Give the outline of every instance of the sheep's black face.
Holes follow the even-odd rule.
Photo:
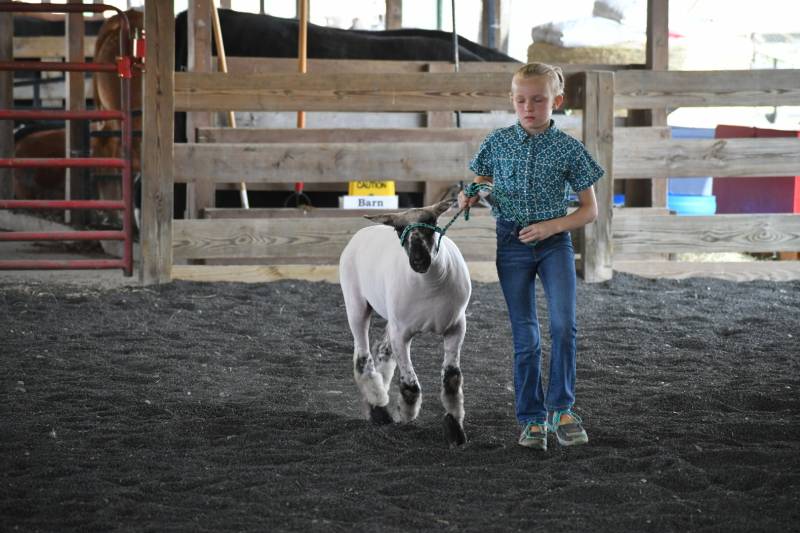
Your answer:
[[[429,269],[436,253],[437,233],[429,227],[419,226],[413,224],[424,224],[429,226],[436,227],[438,217],[453,204],[449,201],[442,201],[437,204],[422,208],[413,208],[400,213],[373,215],[364,215],[370,220],[394,227],[405,251],[409,259],[409,265],[416,273],[425,274]],[[412,226],[410,230],[406,231],[409,226]]]
[[[434,248],[434,238],[435,234],[433,230],[422,227],[414,228],[410,231],[404,246],[409,259],[409,265],[416,273],[426,273],[430,267],[432,259],[432,251]]]

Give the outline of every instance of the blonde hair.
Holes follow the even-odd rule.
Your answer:
[[[512,82],[519,78],[526,79],[538,76],[543,76],[547,77],[554,97],[564,94],[564,75],[560,67],[542,63],[528,63],[518,69],[513,76]]]

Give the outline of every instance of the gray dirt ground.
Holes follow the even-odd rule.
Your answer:
[[[591,441],[587,446],[536,453],[516,445],[517,430],[512,411],[510,334],[502,296],[496,283],[474,283],[463,356],[468,445],[450,450],[443,441],[438,386],[442,350],[439,340],[424,334],[411,347],[424,398],[420,418],[411,424],[377,427],[364,420],[352,376],[351,341],[338,285],[292,281],[257,284],[175,282],[161,287],[66,285],[49,280],[21,281],[0,277],[0,528],[9,531],[175,530],[182,531],[512,531],[534,529],[586,531],[793,531],[800,516],[800,364],[800,283],[648,280],[618,273],[612,282],[579,286],[578,412],[584,417]]]

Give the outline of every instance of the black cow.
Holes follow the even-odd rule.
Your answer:
[[[452,33],[434,30],[406,29],[382,31],[347,30],[308,24],[308,57],[322,59],[350,59],[448,61],[453,61]],[[298,20],[218,9],[226,55],[241,57],[298,57]],[[513,58],[495,50],[485,47],[459,36],[459,60],[464,61],[485,61],[514,62]],[[184,10],[176,18],[176,70],[182,70],[187,64],[187,14]]]

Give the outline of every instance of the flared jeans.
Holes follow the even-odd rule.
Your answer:
[[[496,228],[497,238],[496,266],[501,287],[507,304],[511,325],[514,350],[514,380],[516,417],[521,425],[528,422],[545,423],[548,411],[572,408],[575,399],[576,351],[576,277],[574,252],[569,232],[559,233],[533,245],[523,243],[517,238],[521,227],[514,223],[498,219]],[[537,315],[535,283],[538,274],[547,302],[551,348],[546,394],[542,382],[541,354],[541,334]]]

